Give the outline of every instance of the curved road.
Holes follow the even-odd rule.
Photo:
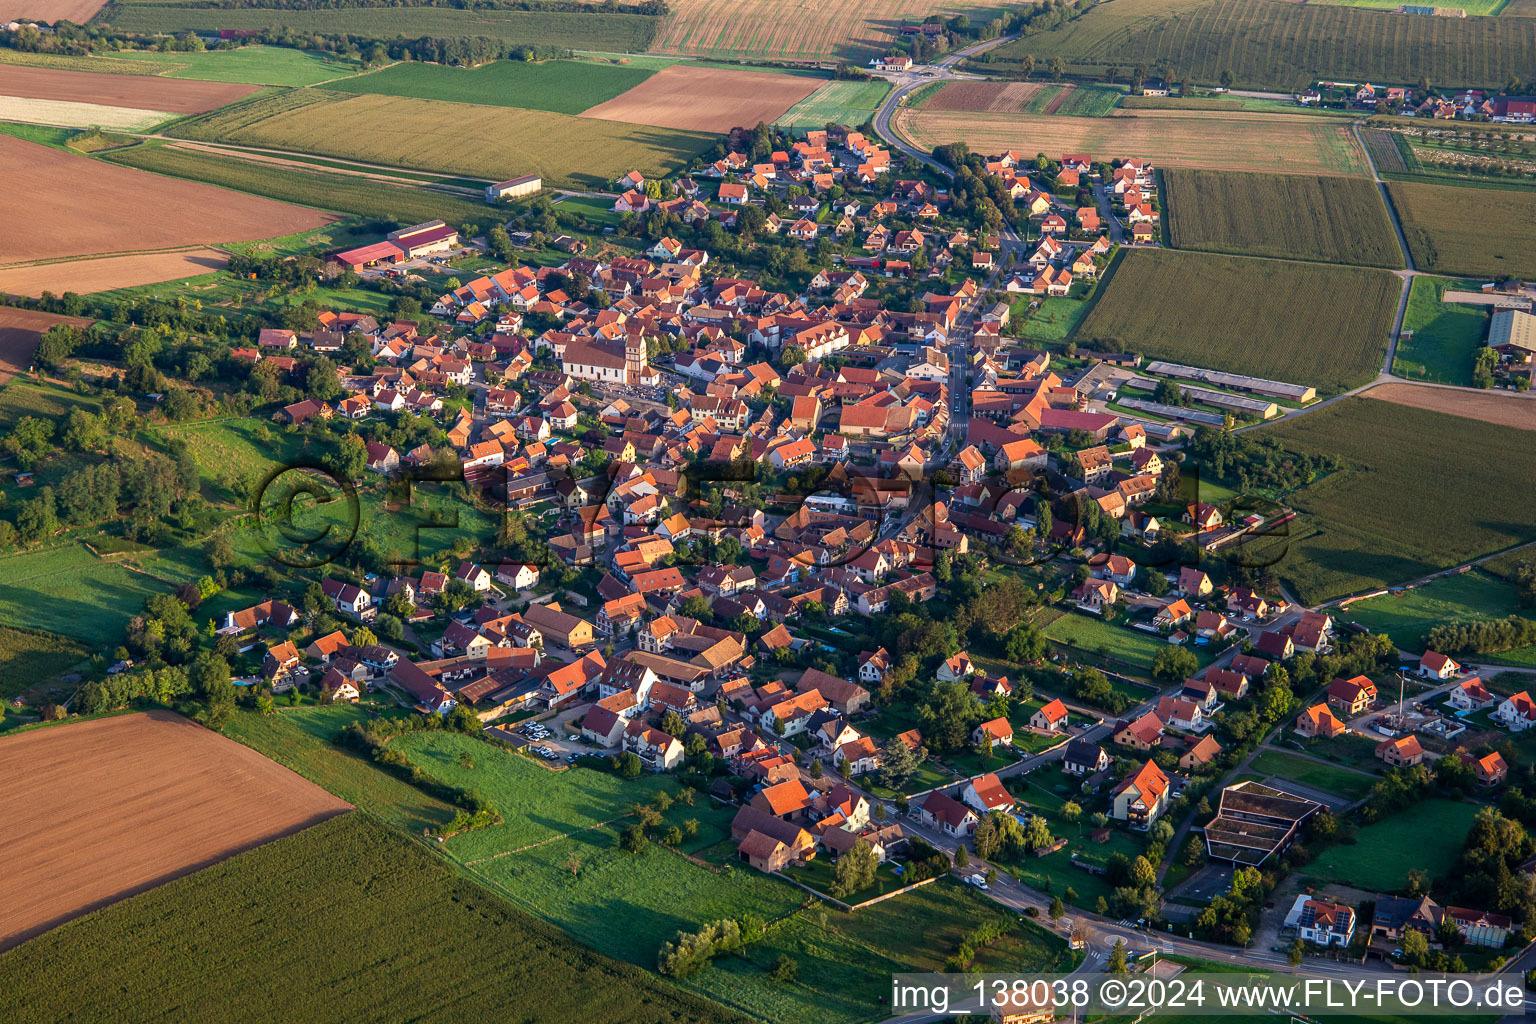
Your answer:
[[[1017,39],[1018,35],[1007,35],[959,49],[929,65],[921,65],[923,72],[885,76],[896,86],[878,109],[873,120],[877,133],[895,149],[941,174],[952,178],[952,170],[926,152],[912,145],[892,128],[891,119],[903,98],[924,86],[932,83],[974,77],[955,73],[953,69],[961,60]]]

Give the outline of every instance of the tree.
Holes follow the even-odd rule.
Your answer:
[[[680,737],[686,732],[686,724],[679,713],[675,710],[670,708],[663,714],[660,724],[660,730],[673,738]]]
[[[1287,954],[1288,962],[1293,966],[1299,966],[1303,961],[1305,957],[1305,946],[1299,935],[1289,948]]]
[[[1222,89],[1229,90],[1233,87],[1235,80],[1233,73],[1227,69],[1223,69],[1219,76],[1219,82]]]
[[[1061,807],[1061,812],[1063,819],[1069,822],[1076,822],[1080,817],[1082,813],[1082,806],[1073,801],[1068,801]]]
[[[1181,681],[1193,675],[1199,668],[1198,658],[1193,652],[1181,646],[1165,646],[1154,658],[1152,669],[1154,677],[1169,682]]]
[[[1130,875],[1131,884],[1139,888],[1155,885],[1156,879],[1155,869],[1150,861],[1144,856],[1139,855],[1132,861]]]
[[[1422,966],[1429,953],[1428,938],[1421,932],[1411,929],[1405,931],[1401,944],[1404,960],[1412,966]]]
[[[1062,901],[1059,896],[1053,896],[1048,911],[1049,919],[1053,922],[1059,921],[1065,914],[1065,909]]]
[[[637,754],[632,751],[626,751],[615,759],[617,772],[621,778],[628,780],[638,779],[643,771],[643,763]]]
[[[960,845],[957,849],[954,858],[954,865],[962,869],[966,868],[969,864],[969,855],[965,845]]]
[[[1205,846],[1198,837],[1191,837],[1186,844],[1183,857],[1184,863],[1190,867],[1196,867],[1205,859]]]
[[[798,962],[785,952],[779,955],[772,964],[769,974],[773,981],[786,984],[795,982],[798,978]]]
[[[1114,974],[1129,974],[1126,945],[1123,939],[1117,938],[1111,952],[1108,963],[1108,972]]]
[[[637,824],[626,827],[621,835],[620,847],[625,853],[638,854],[644,850],[647,844],[647,840],[643,826]]]
[[[839,857],[836,867],[832,895],[840,897],[865,889],[874,882],[879,863],[871,846],[867,843],[861,841],[856,843]]]

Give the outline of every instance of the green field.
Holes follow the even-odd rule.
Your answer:
[[[1176,251],[1122,251],[1111,268],[1093,308],[1073,336],[1080,346],[1091,339],[1107,342],[1110,350],[1141,352],[1144,356],[1313,386],[1320,392],[1341,392],[1373,378],[1381,365],[1402,285],[1387,271]]]
[[[837,81],[828,83],[792,107],[776,123],[785,127],[801,129],[820,129],[831,123],[855,127],[869,121],[890,90],[890,85],[883,80],[865,82]]]
[[[0,391],[0,429],[9,430],[21,417],[28,416],[53,420],[58,428],[62,429],[64,420],[76,409],[99,414],[102,409],[101,401],[96,397],[77,393],[52,384],[16,379]],[[26,492],[12,490],[10,497],[15,498]]]
[[[1388,184],[1389,193],[1400,217],[1416,268],[1437,273],[1496,276],[1536,277],[1536,191],[1485,189],[1395,181]],[[1528,22],[1536,28],[1536,18]]]
[[[1485,618],[1502,618],[1521,611],[1517,589],[1509,582],[1478,569],[1446,577],[1412,589],[1352,603],[1349,608],[1338,613],[1338,617],[1366,626],[1373,632],[1389,634],[1396,646],[1409,651],[1423,651],[1425,633],[1434,626],[1455,621]]]
[[[67,924],[0,956],[0,1014],[9,1020],[119,1021],[124,1019],[357,1021],[362,1020],[471,1021],[505,1019],[509,1006],[536,1008],[536,1019],[554,1024],[735,1024],[745,1018],[586,949],[459,875],[418,843],[362,813],[351,813],[270,843]]]
[[[717,142],[715,136],[523,109],[377,95],[342,96],[323,90],[305,90],[240,103],[176,127],[178,137],[266,146],[393,166],[473,175],[497,181],[522,173],[538,173],[548,184],[608,189],[613,179],[635,168],[651,178],[669,174]]]
[[[1459,2],[1440,6],[1459,7],[1469,16],[1488,16],[1497,15],[1510,0],[1459,0]],[[1399,0],[1316,0],[1320,3],[1349,7],[1379,9],[1395,12],[1400,5]]]
[[[0,622],[23,628],[42,630],[81,640],[94,649],[106,644],[114,647],[131,617],[141,612],[147,596],[165,591],[189,577],[158,578],[131,569],[122,564],[96,558],[80,543],[69,543],[49,549],[0,557],[0,579],[6,582],[0,589]]]
[[[90,653],[84,645],[67,637],[46,633],[17,629],[9,625],[0,625],[0,699],[8,699],[29,688],[50,681],[83,660]]]
[[[1304,869],[1309,875],[1373,892],[1396,893],[1406,888],[1408,870],[1423,869],[1433,878],[1443,876],[1455,864],[1478,809],[1476,804],[1431,798],[1417,803],[1412,808],[1360,829],[1355,844],[1334,846],[1325,850]]]
[[[1334,176],[1284,175],[1255,175],[1199,170],[1172,169],[1164,171],[1164,202],[1173,246],[1180,249],[1391,268],[1403,267],[1401,251],[1377,185],[1363,179]]]
[[[1536,433],[1354,396],[1257,432],[1281,442],[1288,450],[1331,454],[1344,460],[1347,466],[1289,495],[1286,500],[1299,514],[1288,535],[1262,553],[1274,560],[1274,570],[1304,604],[1404,582],[1536,538],[1536,523],[1518,511],[1536,486]],[[1435,488],[1422,487],[1427,467],[1433,467]]]
[[[1119,89],[1106,87],[1080,85],[1070,93],[1062,104],[1053,113],[1063,116],[1088,116],[1099,117],[1108,116],[1118,105],[1124,97],[1124,93]]]
[[[129,60],[154,66],[144,72],[172,78],[294,87],[308,86],[358,73],[359,65],[319,51],[307,51],[284,47],[253,45],[231,50],[220,50],[195,53],[123,51],[113,55],[113,59]]]
[[[1375,781],[1373,777],[1285,752],[1265,749],[1251,763],[1252,770],[1295,782],[1300,785],[1323,790],[1354,800],[1364,798]]]
[[[1104,622],[1096,616],[1068,612],[1044,628],[1044,635],[1068,651],[1097,655],[1121,661],[1145,674],[1150,673],[1153,660],[1159,652],[1169,645],[1157,636]]]
[[[354,177],[281,168],[163,146],[140,146],[108,153],[104,159],[157,173],[196,180],[299,204],[374,219],[392,220],[406,225],[439,218],[454,225],[468,223],[489,224],[495,212],[484,204],[424,189],[392,185]]]
[[[486,37],[519,44],[557,46],[618,52],[646,50],[655,33],[658,19],[652,16],[601,12],[530,11],[436,7],[341,7],[319,10],[289,10],[127,2],[113,5],[111,27],[129,33],[176,33],[186,31],[251,30],[285,28],[297,33],[348,34],[355,37],[391,41],[401,36],[411,39],[426,36],[441,38]]]
[[[342,799],[414,834],[450,821],[456,809],[388,773],[364,757],[334,746],[333,740],[348,723],[366,721],[366,711],[352,704],[326,707],[283,707],[276,716],[263,716],[254,711],[238,710],[224,731],[229,736],[294,771]]]
[[[1442,302],[1445,290],[1477,290],[1477,283],[1417,275],[1412,281],[1409,300],[1403,323],[1403,333],[1394,356],[1393,373],[1401,377],[1465,386],[1471,386],[1476,351],[1483,346],[1487,334],[1489,313],[1486,307]]]
[[[560,61],[533,63],[511,60],[503,60],[471,69],[411,62],[399,63],[383,70],[327,84],[328,90],[511,107],[575,114],[611,99],[646,80],[652,74],[651,70],[592,62]]]
[[[1014,317],[1028,317],[1019,321],[1019,336],[1030,340],[1064,342],[1080,324],[1090,308],[1090,303],[1080,299],[1055,297],[1042,299],[1039,307],[1032,313],[1028,312],[1029,298],[1024,298],[1015,306]]]
[[[636,802],[648,802],[661,790],[676,795],[678,785],[664,776],[650,774],[628,783],[613,775],[576,767],[557,774],[507,749],[491,746],[474,737],[438,732],[409,734],[391,740],[391,749],[398,749],[429,774],[452,785],[481,790],[505,818],[502,824],[454,839],[454,853],[462,859],[473,860],[506,849],[516,849],[628,816]],[[473,768],[462,768],[458,758],[465,753],[472,755]],[[700,806],[692,816],[703,818],[708,806]]]
[[[1197,83],[1215,84],[1223,71],[1231,71],[1239,88],[1298,91],[1322,76],[1349,81],[1414,82],[1426,74],[1431,82],[1502,88],[1513,75],[1525,75],[1536,60],[1536,20],[1509,17],[1456,19],[1408,16],[1344,6],[1287,3],[1282,0],[1119,0],[1095,6],[1080,18],[992,50],[991,71],[1007,70],[1028,53],[1039,63],[1059,55],[1068,62],[1068,73],[1100,73],[1109,66],[1119,67],[1122,77],[1138,64],[1149,69],[1170,65]]]

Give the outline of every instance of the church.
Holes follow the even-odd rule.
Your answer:
[[[648,365],[645,339],[637,333],[630,333],[619,339],[591,339],[578,337],[567,340],[561,358],[563,372],[573,378],[601,383],[634,385],[657,383],[660,376]]]

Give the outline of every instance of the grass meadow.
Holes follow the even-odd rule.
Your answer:
[[[146,51],[119,51],[110,59],[136,62],[145,69],[141,73],[171,78],[295,87],[307,86],[358,73],[359,65],[319,51],[309,51],[283,47],[252,45],[230,50],[221,50],[193,53]],[[88,64],[79,70],[96,70],[91,66],[100,58],[87,58]]]
[[[0,699],[9,699],[25,690],[58,676],[83,660],[90,651],[77,640],[50,633],[19,629],[9,625],[0,625]]]
[[[1446,290],[1477,290],[1477,283],[1417,275],[1412,281],[1408,306],[1404,316],[1403,333],[1394,355],[1393,373],[1404,378],[1465,386],[1471,386],[1476,351],[1484,345],[1490,317],[1487,307],[1443,302]]]
[[[398,63],[385,69],[329,83],[325,89],[346,93],[371,94],[543,110],[573,115],[613,98],[649,78],[654,71],[626,66],[573,61],[552,61],[537,63],[502,60],[471,69],[413,62]]]
[[[1301,785],[1316,788],[1355,800],[1365,796],[1376,780],[1372,777],[1332,765],[1323,764],[1310,759],[1281,751],[1263,750],[1255,757],[1251,765],[1254,771],[1290,780]]]
[[[1308,875],[1373,892],[1400,893],[1406,888],[1408,871],[1421,868],[1433,878],[1443,877],[1456,862],[1478,809],[1477,804],[1432,798],[1378,822],[1361,828],[1355,844],[1333,846],[1321,852],[1303,869]]]
[[[0,588],[0,621],[10,626],[59,634],[91,645],[116,644],[131,617],[141,612],[146,598],[186,580],[186,575],[176,579],[160,578],[96,556],[79,543],[71,542],[41,550],[0,557],[0,578],[7,584]]]
[[[1164,171],[1164,201],[1173,247],[1230,254],[1328,262],[1393,269],[1403,267],[1402,255],[1379,190],[1373,183],[1362,179],[1317,175],[1253,175],[1186,169]]]
[[[1044,635],[1063,649],[1074,653],[1095,654],[1119,661],[1133,668],[1140,675],[1149,675],[1156,654],[1168,646],[1162,639],[1156,636],[1107,623],[1095,616],[1068,612],[1045,627]]]
[[[460,875],[417,842],[368,815],[354,811],[255,849],[69,923],[0,957],[0,1015],[11,1020],[121,1021],[128,1006],[138,1018],[229,1019],[233,1005],[248,1019],[329,1021],[404,1019],[433,1023],[504,1017],[508,1006],[536,1007],[538,1020],[559,1024],[735,1024],[747,1018],[588,949]]]
[[[1387,271],[1187,252],[1186,251],[1123,251],[1112,266],[1093,307],[1074,335],[1079,345],[1091,339],[1107,341],[1113,350],[1136,350],[1149,357],[1314,386],[1320,393],[1343,391],[1372,379],[1381,365],[1401,289],[1400,280]],[[1318,343],[1327,337],[1326,352]]]
[[[1415,588],[1355,602],[1339,613],[1339,617],[1365,626],[1373,632],[1387,633],[1397,647],[1410,651],[1423,651],[1426,632],[1434,626],[1456,621],[1486,618],[1502,618],[1523,611],[1515,585],[1475,567],[1466,573],[1445,577]],[[1530,609],[1523,609],[1529,618]]]
[[[1350,398],[1257,432],[1293,451],[1327,453],[1343,459],[1346,466],[1289,495],[1286,500],[1299,513],[1288,535],[1267,550],[1275,571],[1304,605],[1409,580],[1536,538],[1536,524],[1517,512],[1536,486],[1535,434],[1508,427],[1364,398]],[[1431,466],[1434,486],[1423,485]]]

